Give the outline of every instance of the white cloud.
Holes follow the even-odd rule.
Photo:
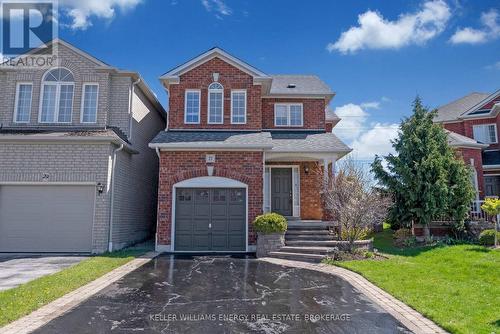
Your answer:
[[[202,5],[203,5],[208,12],[210,12],[214,11],[215,15],[215,17],[219,19],[223,19],[223,16],[228,16],[232,15],[232,9],[228,7],[224,1],[222,0],[201,0]]]
[[[498,22],[500,19],[500,15],[498,11],[494,9],[492,9],[487,12],[483,12],[481,15],[480,21],[482,25],[482,29],[479,29],[468,27],[457,29],[450,39],[450,42],[454,44],[477,44],[484,43],[490,40],[500,37],[500,23]]]
[[[84,30],[92,25],[91,16],[100,19],[112,20],[114,17],[117,9],[124,11],[130,10],[136,7],[142,0],[59,0],[59,5],[62,10],[62,12],[70,17],[72,21],[69,27],[76,30],[79,29]]]
[[[491,70],[500,70],[500,61],[498,61],[494,63],[485,67],[486,69]]]
[[[335,127],[333,131],[336,134],[343,140],[350,141],[358,138],[363,130],[363,127],[369,115],[360,105],[350,103],[336,108],[335,112],[341,119],[339,123]]]
[[[394,153],[394,150],[390,141],[397,137],[398,131],[398,124],[390,124],[376,123],[368,130],[363,133],[350,144],[353,149],[353,152],[357,159],[369,160],[373,160],[376,154],[384,156],[390,153]]]
[[[396,21],[387,20],[378,12],[369,10],[358,16],[358,26],[354,26],[342,33],[339,39],[334,43],[327,44],[327,50],[331,52],[338,51],[344,54],[353,53],[359,50],[366,49],[397,49],[412,44],[416,44],[420,45],[437,36],[444,30],[451,15],[450,7],[442,0],[433,0],[424,2],[420,10],[414,13],[409,13],[401,14]]]
[[[391,101],[387,98],[381,98],[380,102],[376,101],[357,104],[350,103],[336,108],[335,113],[342,119],[332,131],[348,144],[353,150],[352,155],[355,160],[373,160],[375,154],[382,155],[386,155],[394,152],[391,144],[391,140],[397,137],[399,124],[389,123],[369,122],[371,114],[366,110],[371,109],[380,109],[383,102]]]
[[[380,109],[380,102],[378,101],[375,101],[371,102],[366,102],[361,104],[360,106],[365,109]]]

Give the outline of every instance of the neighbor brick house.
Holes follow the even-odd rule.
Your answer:
[[[154,231],[156,212],[158,161],[156,154],[148,148],[148,144],[155,135],[166,126],[166,112],[137,72],[124,71],[108,65],[62,40],[54,40],[51,45],[57,58],[50,68],[0,66],[0,189],[0,252],[91,252],[96,253],[117,249],[149,237]]]
[[[336,161],[352,150],[330,132],[339,119],[327,106],[334,95],[330,88],[315,75],[268,75],[218,48],[214,48],[169,71],[159,78],[169,95],[168,128],[157,135],[150,145],[160,157],[157,234],[156,245],[158,251],[251,251],[255,249],[256,236],[250,224],[257,215],[272,211],[297,220],[327,220],[320,194],[323,178],[328,179]]]
[[[441,123],[448,132],[449,143],[458,150],[465,162],[473,168],[473,182],[479,199],[490,196],[500,196],[500,153],[499,134],[500,90],[493,93],[472,93],[439,108],[434,122]]]

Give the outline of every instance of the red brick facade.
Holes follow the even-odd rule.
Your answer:
[[[310,129],[325,129],[325,113],[326,103],[324,99],[306,99],[264,98],[262,104],[262,128],[267,129],[271,129],[275,128],[282,129],[288,127],[275,127],[274,122],[274,107],[275,103],[302,103],[303,107],[303,128]],[[298,127],[291,127],[291,129],[295,129]]]
[[[253,77],[237,68],[218,58],[214,58],[187,72],[180,76],[180,83],[171,85],[169,92],[169,129],[189,128],[194,129],[247,129],[260,130],[262,122],[261,113],[261,85],[253,85]],[[212,73],[219,73],[218,81],[224,86],[224,101],[223,106],[224,124],[207,124],[208,86],[214,81]],[[201,89],[201,97],[200,124],[184,124],[184,101],[186,89]],[[246,89],[247,93],[247,123],[239,125],[235,124],[231,124],[231,89]]]
[[[466,165],[470,165],[471,158],[474,160],[474,166],[477,172],[478,184],[479,196],[482,198],[484,195],[484,184],[483,173],[481,149],[463,148],[458,149],[458,153],[463,159]]]
[[[497,138],[500,138],[500,114],[495,117],[489,117],[477,119],[464,119],[456,122],[446,123],[443,124],[444,128],[448,130],[470,138],[474,138],[473,131],[474,125],[491,124],[497,124]],[[474,161],[474,166],[477,172],[479,196],[483,198],[485,194],[484,191],[484,176],[482,156],[482,150],[479,148],[459,148],[458,150],[459,154],[468,166],[472,158]],[[500,143],[496,143],[494,144],[490,144],[487,149],[500,149]],[[479,109],[487,109],[492,107],[492,103],[490,103]]]
[[[292,127],[288,129],[314,129],[325,130],[325,111],[327,96],[323,99],[315,98],[262,98],[263,84],[254,84],[254,77],[242,70],[219,58],[215,57],[178,76],[180,81],[168,84],[169,94],[169,130],[258,130],[274,128],[274,103],[303,103],[303,127]],[[214,166],[213,176],[221,176],[240,181],[248,185],[248,216],[249,230],[248,245],[255,245],[256,237],[251,227],[251,223],[257,215],[262,214],[264,204],[263,195],[263,183],[264,153],[260,151],[191,151],[174,151],[162,150],[160,155],[157,245],[172,245],[172,204],[173,186],[180,181],[202,176],[208,176],[207,165]],[[320,192],[321,178],[317,171],[318,162],[280,162],[281,165],[300,165],[300,218],[318,220],[323,218],[323,212]],[[214,81],[214,73],[218,74],[217,80],[224,88],[223,111],[223,124],[208,124],[208,86]],[[200,90],[200,124],[184,124],[185,94],[186,89]],[[246,90],[247,101],[246,108],[246,124],[231,124],[231,90]],[[206,154],[215,154],[215,164],[206,164]],[[305,173],[307,165],[309,172]]]
[[[262,213],[263,201],[263,152],[223,152],[193,151],[174,151],[172,152],[161,152],[160,157],[160,170],[158,200],[159,198],[158,214],[157,242],[161,245],[171,245],[172,205],[172,192],[174,184],[184,180],[202,176],[208,176],[207,165],[214,166],[213,176],[220,176],[240,181],[248,185],[248,211],[249,233],[248,244],[255,244],[255,234],[252,229],[250,224],[256,216]],[[206,154],[215,154],[217,161],[213,164],[208,164],[205,162]]]

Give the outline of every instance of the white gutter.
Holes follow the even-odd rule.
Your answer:
[[[121,144],[118,148],[116,148],[113,152],[111,175],[111,181],[110,190],[111,194],[110,203],[109,229],[108,230],[108,252],[112,252],[113,248],[112,239],[113,224],[114,198],[114,186],[116,162],[117,154],[119,151],[123,150],[125,144]]]
[[[141,78],[139,77],[138,79],[131,84],[130,91],[129,104],[128,108],[129,118],[129,134],[128,138],[129,142],[132,142],[132,135],[133,115],[132,111],[134,92],[135,94],[135,86],[141,82]]]

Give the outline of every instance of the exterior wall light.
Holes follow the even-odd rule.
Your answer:
[[[104,189],[104,186],[100,181],[96,186],[98,194],[101,195],[103,193]]]
[[[304,167],[304,172],[307,176],[309,173],[309,168],[306,164]]]

